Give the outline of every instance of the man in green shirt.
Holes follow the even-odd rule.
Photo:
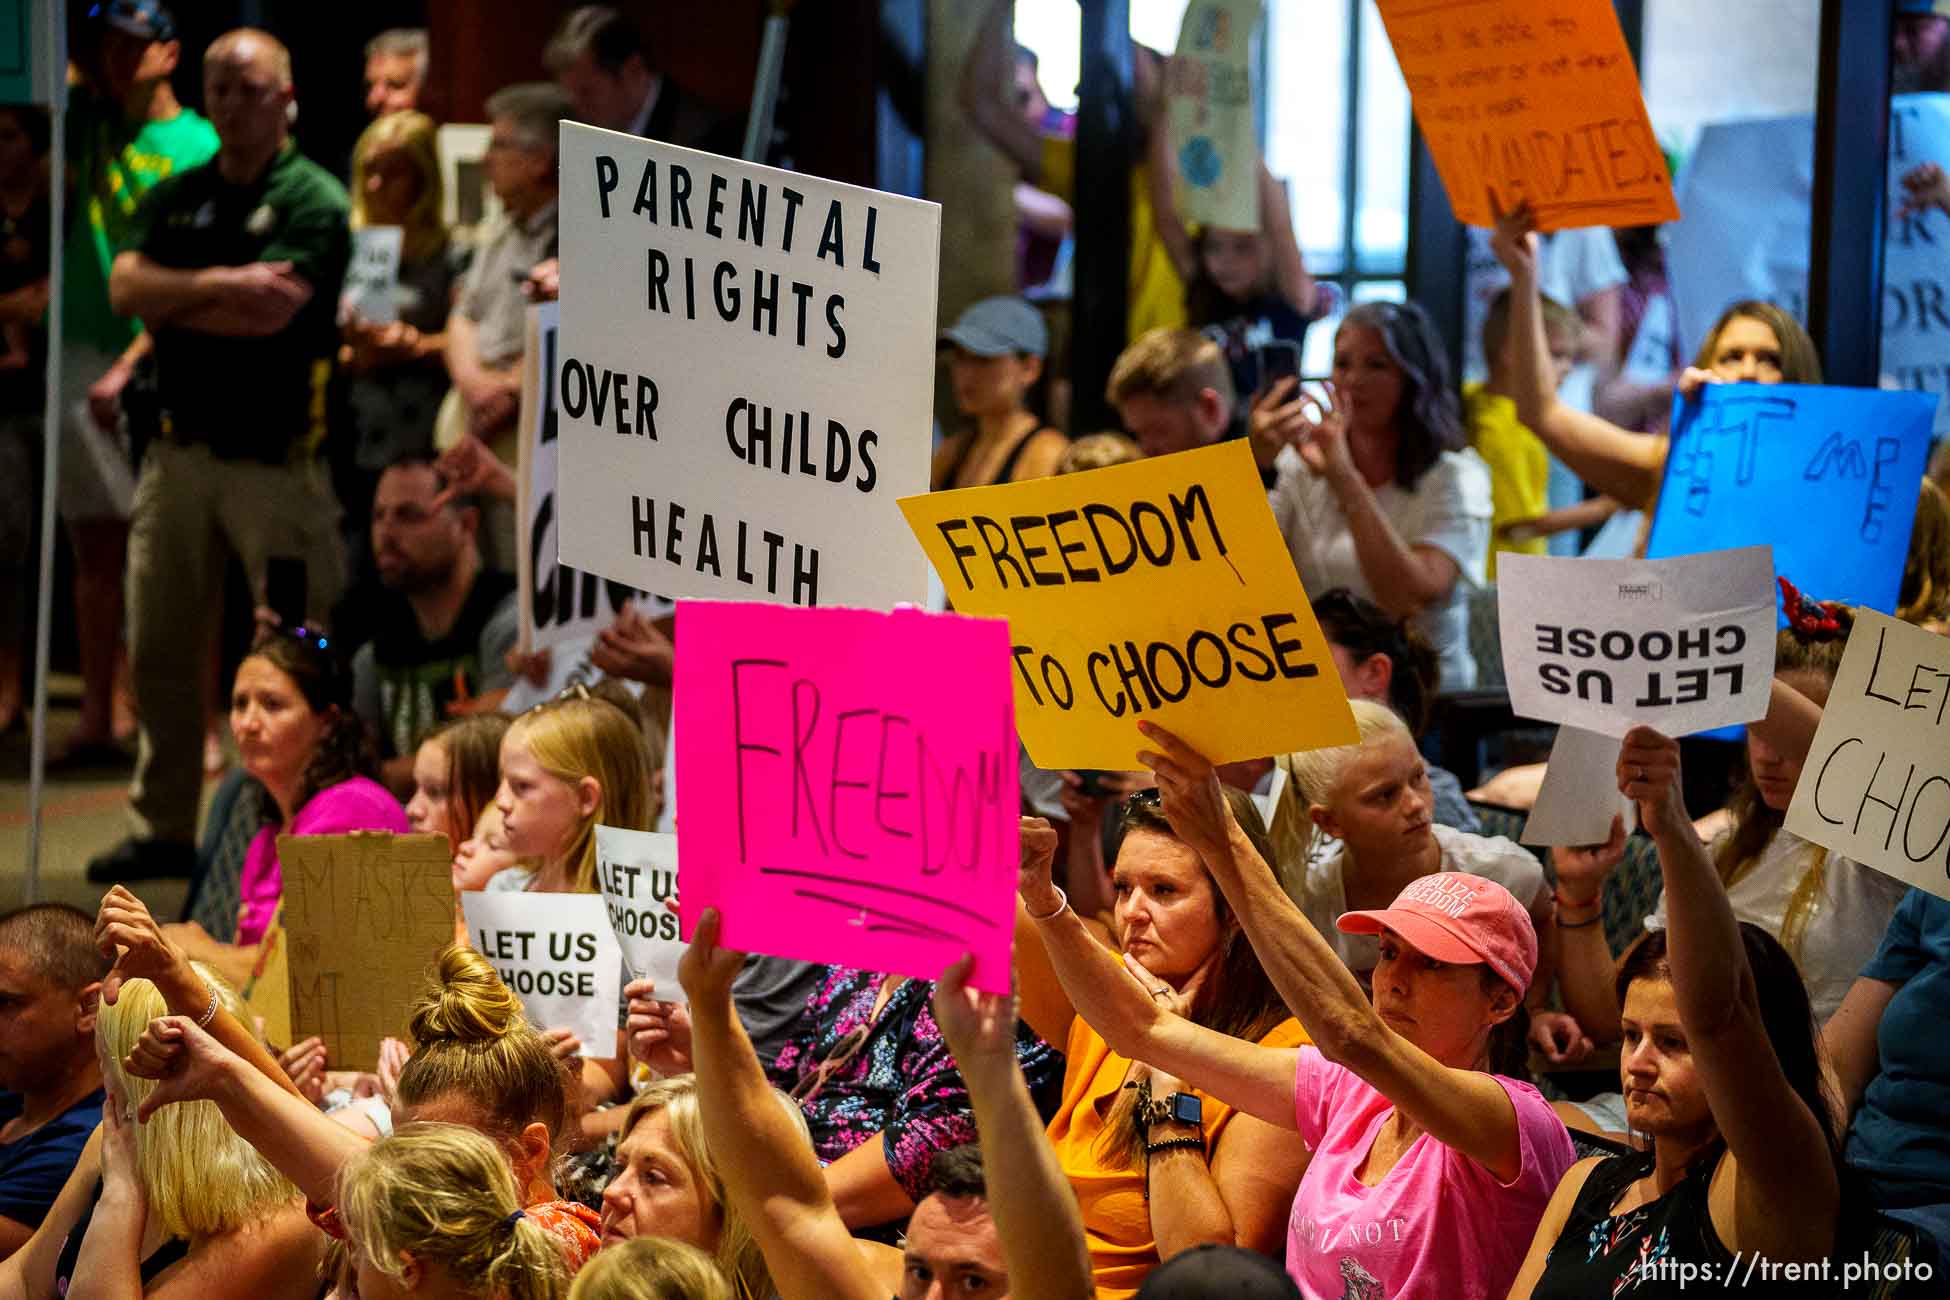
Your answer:
[[[83,682],[82,713],[64,756],[69,762],[113,755],[116,732],[125,736],[134,723],[113,707],[122,663],[123,579],[134,480],[128,439],[120,418],[120,394],[150,343],[139,322],[113,313],[108,296],[109,265],[126,244],[139,200],[163,178],[207,161],[218,150],[217,132],[205,118],[179,104],[170,82],[181,54],[173,18],[159,0],[116,0],[103,6],[86,83],[73,93],[66,118],[70,224],[65,246],[63,281],[62,451],[57,502],[75,558],[75,603]]]
[[[129,562],[130,648],[142,732],[131,800],[137,835],[90,864],[91,881],[187,873],[201,784],[202,682],[226,549],[237,555],[262,602],[270,560],[291,560],[303,565],[306,625],[314,629],[339,596],[344,581],[338,507],[315,451],[324,437],[324,393],[339,340],[334,314],[350,252],[347,193],[331,175],[299,154],[288,133],[293,92],[288,50],[272,36],[248,27],[219,36],[204,57],[205,101],[222,142],[215,160],[161,181],[139,206],[128,246],[115,257],[108,286],[115,310],[148,322],[157,366],[160,431],[146,454],[136,494]]]

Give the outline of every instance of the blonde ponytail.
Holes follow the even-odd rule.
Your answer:
[[[337,1202],[350,1246],[365,1261],[397,1281],[403,1279],[402,1251],[440,1263],[459,1284],[481,1294],[516,1300],[561,1300],[567,1286],[567,1268],[556,1239],[523,1212],[514,1177],[499,1148],[476,1130],[453,1124],[412,1123],[377,1142],[341,1173]]]

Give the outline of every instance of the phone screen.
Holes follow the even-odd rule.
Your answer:
[[[1276,341],[1262,346],[1259,351],[1261,392],[1267,390],[1285,378],[1299,378],[1301,373],[1301,360],[1299,347],[1292,342]]]
[[[284,628],[297,628],[305,621],[308,595],[306,566],[302,558],[272,555],[266,561],[266,604],[276,613]]]

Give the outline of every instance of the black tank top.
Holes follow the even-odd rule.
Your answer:
[[[98,1178],[92,1195],[81,1216],[67,1235],[58,1256],[55,1273],[57,1295],[66,1295],[77,1265],[80,1251],[102,1191],[102,1183]],[[171,1238],[161,1243],[140,1265],[140,1275],[145,1287],[160,1273],[188,1255],[189,1243],[179,1238]]]
[[[1006,484],[1013,481],[1013,476],[1017,463],[1029,443],[1045,431],[1042,425],[1017,439],[994,477],[988,485]],[[941,490],[955,490],[959,486],[957,480],[975,446],[976,436],[971,432],[954,462],[945,476]],[[969,486],[984,486],[977,484]]]
[[[1532,1294],[1532,1300],[1585,1300],[1603,1296],[1618,1300],[1657,1300],[1711,1294],[1717,1288],[1764,1296],[1835,1295],[1837,1283],[1788,1283],[1778,1273],[1764,1280],[1751,1253],[1736,1258],[1719,1239],[1711,1221],[1708,1192],[1720,1159],[1697,1159],[1682,1182],[1660,1198],[1621,1215],[1610,1208],[1633,1182],[1652,1173],[1656,1157],[1649,1151],[1607,1159],[1594,1167],[1577,1197]]]

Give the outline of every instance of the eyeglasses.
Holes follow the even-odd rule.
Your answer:
[[[1135,790],[1123,800],[1121,806],[1125,813],[1141,808],[1157,808],[1161,806],[1161,789],[1155,786]]]
[[[868,1038],[871,1028],[871,1024],[863,1024],[850,1031],[834,1044],[811,1073],[802,1077],[788,1094],[792,1100],[803,1105],[817,1095],[834,1075],[851,1063],[858,1055]]]

